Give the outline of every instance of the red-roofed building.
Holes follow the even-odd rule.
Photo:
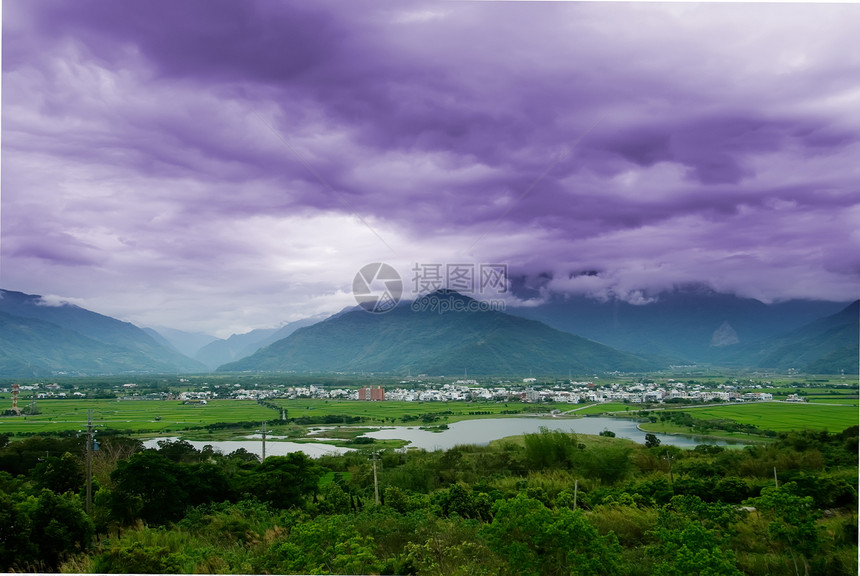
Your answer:
[[[358,400],[375,401],[385,401],[385,390],[380,386],[375,387],[371,386],[372,387],[363,387],[358,390]]]

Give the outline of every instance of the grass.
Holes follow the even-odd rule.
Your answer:
[[[228,430],[200,430],[204,426],[217,423],[260,422],[279,418],[281,412],[258,404],[252,400],[211,400],[205,405],[184,404],[178,400],[124,400],[55,399],[37,401],[38,415],[0,418],[0,434],[33,433],[52,433],[82,430],[87,424],[87,410],[93,409],[93,422],[97,427],[130,432],[138,435],[149,436],[188,431],[183,436],[191,439],[228,439],[236,434]],[[506,403],[440,402],[361,402],[350,400],[301,399],[295,400],[279,399],[274,401],[277,406],[286,408],[288,418],[336,416],[359,416],[364,418],[361,425],[390,424],[442,425],[468,419],[505,417],[505,411],[528,414],[555,409],[569,410],[571,405],[532,405],[515,402]],[[305,427],[292,425],[275,426],[270,427],[270,433],[296,437],[305,435]],[[421,417],[427,414],[435,416],[436,420],[425,422]]]
[[[856,407],[860,405],[860,401],[856,396],[852,398],[836,398],[824,396],[822,397],[807,397],[809,403],[816,404],[834,404],[852,406]]]
[[[211,400],[205,405],[187,405],[177,400],[40,400],[37,404],[40,414],[30,416],[8,417],[0,418],[0,433],[33,433],[56,432],[81,429],[86,426],[88,409],[92,409],[94,425],[108,429],[129,430],[135,433],[159,433],[172,432],[222,422],[261,421],[277,418],[279,413],[249,400]]]
[[[463,420],[485,418],[496,418],[506,416],[505,411],[524,415],[533,414],[538,410],[545,412],[553,409],[566,410],[572,409],[570,404],[547,404],[533,405],[514,402],[507,403],[483,402],[409,402],[401,401],[363,402],[347,400],[298,399],[293,400],[277,399],[273,401],[276,405],[287,409],[288,418],[318,417],[331,415],[361,417],[367,419],[361,424],[386,423],[390,424],[399,423],[432,424],[451,423]],[[438,420],[431,422],[422,422],[421,418],[426,414],[436,415]],[[402,420],[405,415],[408,420]]]
[[[337,472],[329,471],[324,475],[320,478],[319,485],[321,487],[334,481],[338,477],[342,479],[343,481],[348,482],[352,476],[351,472]]]
[[[379,430],[379,428],[372,428],[362,427],[358,428],[345,425],[340,426],[327,427],[307,437],[311,439],[344,440],[352,440],[369,432]]]
[[[39,415],[0,418],[0,434],[76,431],[86,427],[87,410],[92,408],[95,426],[146,436],[173,434],[184,431],[183,436],[189,438],[221,440],[235,436],[235,430],[204,430],[204,426],[216,423],[260,422],[279,418],[279,411],[262,406],[251,400],[211,400],[205,405],[186,405],[177,400],[42,400],[38,402]],[[498,403],[490,402],[362,402],[347,400],[300,399],[295,400],[277,399],[274,404],[287,409],[288,418],[321,417],[329,415],[362,416],[361,425],[441,425],[469,419],[505,417],[504,411],[522,415],[556,409],[579,416],[615,412],[622,415],[645,407],[621,402],[591,405]],[[809,403],[791,404],[777,402],[715,405],[699,408],[680,406],[668,409],[686,411],[699,419],[725,418],[779,432],[806,428],[836,432],[859,423],[858,398],[822,396]],[[301,438],[306,434],[306,427],[287,423],[270,427],[270,434]],[[659,423],[642,426],[650,431],[685,433],[690,431],[683,427]],[[348,440],[359,432],[344,430],[343,434],[331,433],[329,439]],[[713,435],[730,438],[734,435],[714,431]],[[437,419],[428,422],[421,418],[429,413]]]
[[[631,447],[639,446],[635,441],[623,438],[599,436],[595,435],[580,434],[576,434],[577,443],[583,444],[588,449],[598,448],[613,445],[611,446],[625,445]],[[516,436],[511,436],[491,441],[488,446],[495,447],[500,447],[508,444],[512,444],[521,447],[525,447],[525,435],[518,435]]]
[[[751,403],[713,406],[702,408],[679,408],[698,419],[713,419],[724,418],[747,424],[752,424],[763,430],[772,430],[778,432],[806,429],[839,432],[860,422],[860,413],[856,407],[847,405],[829,406],[811,403],[802,403],[794,404],[774,402]],[[675,431],[687,432],[687,428],[677,427],[681,430],[663,430],[658,428],[659,424],[648,424],[642,427],[652,431]]]
[[[692,431],[689,427],[667,422],[659,422],[655,423],[645,422],[639,425],[640,429],[646,432],[650,432],[668,434],[692,434],[699,438],[710,438],[728,440],[736,440],[741,441],[745,444],[754,443],[764,443],[773,441],[775,439],[756,435],[752,435],[739,432],[732,432],[716,429],[711,429],[704,433],[697,431]]]

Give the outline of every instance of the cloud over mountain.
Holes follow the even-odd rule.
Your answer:
[[[3,116],[3,280],[5,287],[64,296],[142,324],[234,332],[339,309],[351,302],[351,278],[365,262],[390,261],[405,277],[414,262],[507,262],[513,275],[539,282],[546,294],[571,293],[637,301],[679,284],[703,281],[718,290],[768,300],[795,298],[853,299],[860,283],[857,87],[860,70],[852,24],[860,14],[857,5],[538,3],[375,3],[164,0],[117,2],[102,0],[39,2],[4,1]]]

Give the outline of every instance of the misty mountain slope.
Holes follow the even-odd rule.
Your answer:
[[[300,328],[311,325],[320,321],[322,317],[314,317],[288,323],[278,329],[258,329],[242,334],[235,334],[224,340],[216,340],[200,348],[194,356],[195,359],[207,365],[211,370],[226,363],[241,359],[251,355],[260,349],[288,336]]]
[[[218,340],[216,337],[208,334],[185,331],[166,327],[160,326],[156,328],[145,328],[144,330],[151,335],[155,332],[161,338],[155,338],[161,343],[165,342],[169,343],[170,347],[191,358],[203,347],[212,342]]]
[[[153,373],[175,372],[176,368],[173,364],[160,361],[138,351],[97,341],[71,330],[38,319],[17,317],[0,312],[0,375],[7,377],[45,377],[59,374],[76,375],[117,374],[130,372]]]
[[[133,324],[93,312],[71,304],[46,305],[39,296],[4,290],[0,290],[0,312],[22,319],[37,320],[78,334],[103,345],[124,350],[129,364],[125,369],[117,356],[108,364],[113,367],[108,372],[138,371],[157,372],[197,372],[206,370],[202,364],[158,343],[155,339]],[[85,361],[83,365],[73,364],[65,368],[71,371],[86,371],[88,365]],[[93,355],[100,356],[104,354],[104,348],[93,346]],[[9,341],[8,354],[15,354],[15,339]],[[50,336],[46,336],[48,342],[61,343]],[[12,324],[7,324],[7,329],[12,330]],[[83,346],[84,341],[74,340]],[[142,361],[148,359],[149,367]]]
[[[786,370],[791,368],[808,373],[834,374],[844,371],[849,374],[857,374],[860,352],[860,301],[856,301],[836,314],[812,322],[783,335],[763,340],[745,347],[733,346],[724,351],[720,359],[726,364],[753,366],[763,369],[776,370]]]
[[[345,313],[308,327],[303,328],[246,358],[220,367],[219,371],[344,371],[421,373],[455,375],[464,374],[529,374],[591,373],[597,371],[634,371],[654,368],[654,363],[586,339],[556,330],[539,322],[495,311],[439,313],[431,310],[415,312],[405,303],[387,314],[371,314],[362,310]],[[435,293],[434,297],[460,300],[465,306],[474,300],[453,292]]]
[[[139,328],[130,323],[122,321],[90,311],[73,304],[63,304],[57,305],[44,303],[41,296],[10,291],[0,290],[0,312],[26,318],[33,318],[54,324],[77,332],[92,339],[107,342],[119,340],[126,340],[136,343],[144,342],[150,344],[155,342]]]
[[[147,327],[140,328],[155,341],[155,342],[164,347],[179,352],[175,345],[167,339],[160,333],[154,329]]]
[[[814,320],[838,312],[846,303],[810,301],[793,301],[768,305],[753,299],[717,293],[701,285],[691,285],[661,294],[655,302],[638,305],[615,299],[603,302],[582,296],[554,299],[544,305],[531,308],[511,308],[510,313],[542,321],[555,328],[583,336],[619,349],[639,354],[664,356],[676,362],[711,362],[723,357],[720,349],[735,344],[745,345],[788,332]]]
[[[194,358],[213,370],[224,363],[236,360],[251,354],[258,349],[266,338],[274,333],[277,329],[256,329],[247,333],[241,334],[234,334],[226,339],[217,339],[203,346],[194,354]],[[249,347],[254,349],[246,355],[242,353]]]

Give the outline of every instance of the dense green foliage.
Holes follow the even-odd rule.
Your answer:
[[[311,459],[299,453],[264,460],[242,450],[227,455],[180,441],[162,441],[157,449],[143,450],[137,440],[106,437],[93,462],[93,515],[84,514],[84,443],[80,438],[30,438],[0,447],[0,570],[159,573],[509,574],[756,575],[796,573],[836,575],[857,573],[857,426],[836,434],[800,431],[780,435],[770,444],[730,450],[708,445],[689,450],[657,445],[645,446],[613,438],[588,439],[547,429],[525,437],[522,444],[502,443],[485,447],[461,446],[445,451],[382,452],[377,459],[379,505],[376,501],[371,454],[360,451]]]

